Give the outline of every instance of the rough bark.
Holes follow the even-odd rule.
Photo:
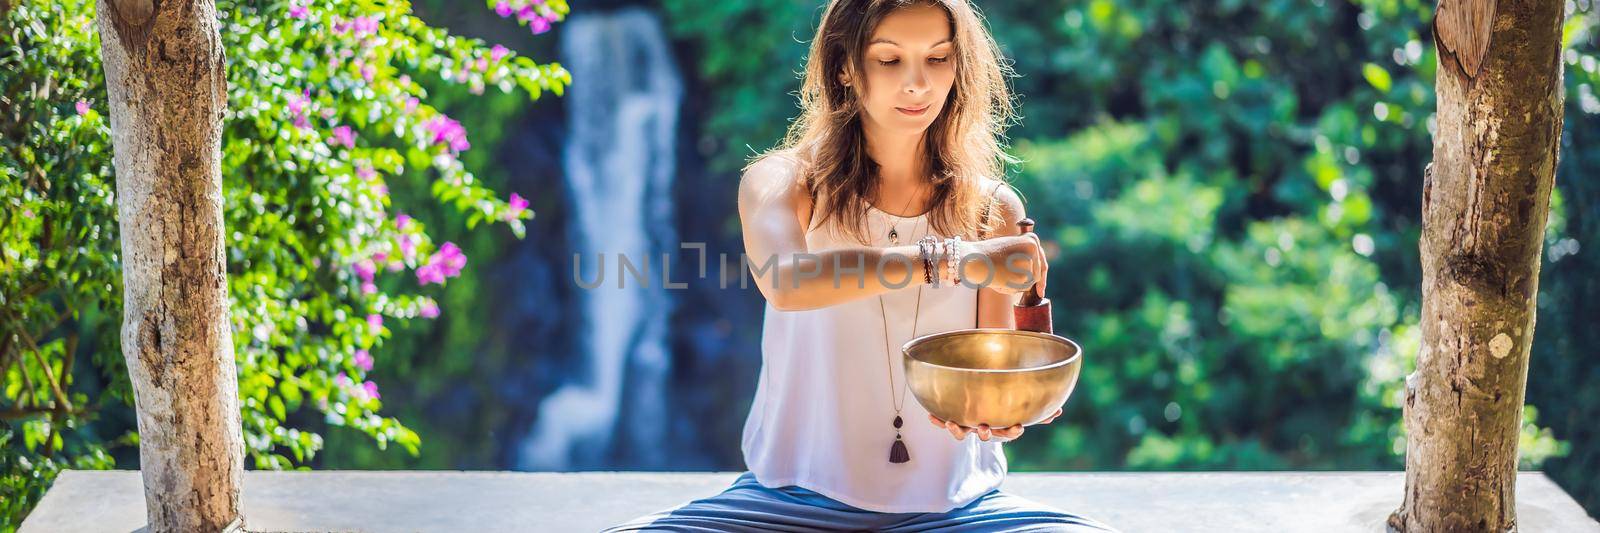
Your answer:
[[[150,531],[219,531],[241,529],[240,492],[243,456],[236,373],[228,315],[220,170],[222,119],[226,104],[225,64],[214,4],[209,0],[98,0],[98,21],[109,100],[124,282],[124,319],[120,336],[135,395],[140,443],[140,460]]]
[[[1404,416],[1407,433],[1405,504],[1388,519],[1391,529],[1403,531],[1516,531],[1515,482],[1518,437],[1534,326],[1543,237],[1558,155],[1563,116],[1563,94],[1560,33],[1564,4],[1559,0],[1485,2],[1441,0],[1433,34],[1440,53],[1436,78],[1437,128],[1433,143],[1433,162],[1424,174],[1423,212],[1420,248],[1423,277],[1422,341],[1415,373],[1407,377]]]

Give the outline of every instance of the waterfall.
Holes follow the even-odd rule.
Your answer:
[[[677,251],[671,192],[676,162],[674,155],[682,82],[660,21],[655,14],[637,7],[608,13],[575,14],[561,27],[560,60],[573,76],[572,91],[565,95],[569,131],[562,154],[569,203],[572,248],[581,260],[581,278],[590,284],[603,274],[604,284],[593,289],[579,289],[579,364],[569,379],[541,401],[535,423],[520,445],[516,467],[526,470],[646,469],[666,467],[667,383],[671,363],[668,327],[672,301],[661,282],[663,254]],[[637,267],[649,257],[648,288],[630,275],[619,289],[618,261],[624,256]],[[561,266],[564,278],[572,279],[573,261]],[[673,282],[685,279],[674,272]]]

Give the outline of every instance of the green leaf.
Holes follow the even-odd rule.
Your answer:
[[[1371,86],[1382,92],[1386,93],[1390,91],[1392,84],[1392,80],[1388,71],[1381,67],[1373,63],[1364,63],[1362,73]]]
[[[268,404],[274,417],[281,421],[286,419],[286,412],[284,404],[280,396],[271,396],[268,401]]]

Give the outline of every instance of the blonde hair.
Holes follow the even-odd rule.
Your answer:
[[[800,95],[801,115],[793,122],[780,146],[754,157],[751,164],[775,153],[793,158],[800,163],[800,182],[813,200],[812,226],[819,226],[835,216],[854,239],[867,244],[865,216],[879,180],[875,179],[879,166],[868,156],[862,127],[861,84],[845,87],[836,74],[847,71],[851,79],[866,80],[862,59],[871,34],[884,17],[898,9],[923,3],[944,8],[951,25],[956,77],[944,107],[926,131],[925,168],[931,169],[932,203],[928,218],[933,232],[948,236],[993,233],[992,223],[982,217],[987,192],[978,190],[984,176],[1003,181],[1005,166],[1018,161],[1005,152],[1004,132],[1016,115],[1007,81],[1014,74],[976,9],[965,0],[833,0],[828,6],[809,48]]]

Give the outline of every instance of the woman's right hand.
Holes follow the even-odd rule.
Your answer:
[[[1013,294],[1027,291],[1036,281],[1041,295],[1045,293],[1048,265],[1043,248],[1037,235],[1030,232],[1021,235],[1003,236],[972,242],[970,252],[963,252],[968,256],[963,260],[962,277],[969,283],[986,287],[1005,294]]]

